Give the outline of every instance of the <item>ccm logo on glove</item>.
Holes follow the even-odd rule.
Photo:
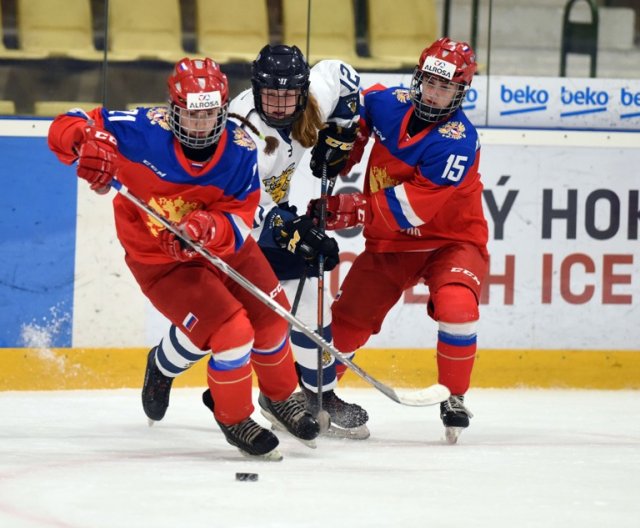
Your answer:
[[[317,143],[312,149],[311,156],[310,167],[314,176],[320,178],[326,173],[327,178],[334,179],[345,166],[347,162],[357,134],[357,127],[354,125],[348,128],[338,126],[331,122],[327,127],[319,131]]]
[[[337,230],[360,226],[365,224],[370,214],[370,207],[367,199],[362,193],[353,193],[349,194],[339,194],[327,197],[326,206],[326,230]],[[322,199],[314,199],[309,202],[307,214],[315,219],[319,219],[321,215],[321,211]]]
[[[91,189],[101,194],[109,192],[110,184],[116,173],[118,161],[117,141],[115,137],[107,131],[90,126],[76,131],[74,137],[75,149],[78,155],[78,162],[77,175],[89,183]]]

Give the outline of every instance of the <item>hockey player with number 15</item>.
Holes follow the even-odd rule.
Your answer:
[[[410,89],[373,87],[365,92],[361,124],[361,141],[356,141],[351,162],[355,162],[370,134],[375,137],[366,172],[364,192],[329,197],[327,207],[327,230],[364,225],[365,249],[354,261],[332,306],[334,344],[341,352],[352,352],[364,345],[371,335],[379,332],[384,318],[405,290],[423,280],[429,288],[428,315],[438,322],[437,361],[439,382],[450,389],[452,396],[440,406],[448,442],[455,443],[460,432],[469,425],[470,414],[464,404],[464,395],[468,388],[476,351],[476,335],[481,282],[487,270],[488,260],[487,244],[488,230],[482,207],[482,185],[479,172],[480,149],[477,131],[460,108],[477,68],[474,52],[468,44],[443,38],[424,49],[415,70]],[[309,205],[311,211],[317,210],[320,201],[316,200]]]
[[[252,65],[252,88],[240,93],[230,104],[230,116],[240,124],[258,145],[258,170],[261,188],[260,203],[254,224],[253,234],[292,303],[300,281],[305,276],[307,284],[303,287],[296,315],[310,327],[316,326],[317,308],[318,254],[325,256],[325,270],[330,271],[338,262],[338,247],[334,240],[319,232],[309,217],[296,215],[296,207],[289,203],[290,189],[304,153],[311,148],[311,167],[313,175],[321,178],[325,162],[327,178],[335,178],[346,163],[355,138],[358,118],[359,76],[349,65],[337,60],[323,60],[310,69],[301,51],[296,46],[266,45]],[[150,353],[142,396],[144,409],[150,419],[161,420],[168,406],[171,383],[174,378],[193,364],[201,353],[179,329],[173,326],[159,344]],[[323,353],[323,409],[329,413],[331,426],[327,434],[358,439],[369,437],[367,412],[357,404],[345,402],[334,393],[342,365],[336,363],[333,357]],[[291,339],[300,377],[301,391],[297,396],[313,414],[317,414],[317,346],[302,333],[292,328]],[[331,342],[329,302],[327,297],[324,303],[324,337]]]

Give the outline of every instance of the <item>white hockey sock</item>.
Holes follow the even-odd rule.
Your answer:
[[[204,357],[209,355],[209,350],[204,351],[195,346],[187,337],[187,336],[174,325],[171,325],[169,331],[156,348],[156,363],[161,372],[166,376],[171,377],[176,377]]]
[[[318,380],[318,349],[315,343],[302,333],[292,330],[291,335],[292,348],[299,370],[302,383],[307,389],[317,392]],[[324,392],[334,389],[337,383],[335,359],[327,352],[323,350],[322,390]],[[325,336],[330,343],[331,340],[329,327],[325,327]]]

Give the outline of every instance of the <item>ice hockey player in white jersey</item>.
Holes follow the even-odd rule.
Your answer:
[[[259,178],[261,183],[261,200],[256,215],[253,234],[282,284],[292,305],[301,279],[305,281],[295,314],[310,327],[315,327],[318,309],[317,288],[318,267],[317,255],[324,255],[324,270],[329,271],[338,264],[338,246],[334,239],[319,231],[310,218],[304,215],[298,216],[296,209],[289,201],[290,187],[304,153],[311,148],[311,172],[320,179],[324,171],[329,179],[334,179],[345,165],[355,138],[359,116],[359,76],[351,66],[336,60],[323,60],[310,69],[301,51],[296,46],[266,45],[252,64],[252,87],[237,95],[230,104],[229,113],[252,137],[258,147]],[[143,407],[150,420],[162,420],[168,406],[171,384],[174,378],[201,358],[204,353],[196,348],[180,330],[172,326],[159,345],[150,350],[142,395]],[[323,357],[322,407],[331,417],[331,426],[327,434],[346,438],[363,439],[369,436],[367,412],[360,405],[345,402],[335,394],[336,384],[345,367],[326,352]],[[292,327],[291,338],[300,378],[301,390],[299,397],[313,414],[317,414],[317,346],[302,333]],[[324,337],[331,342],[329,299],[324,299]]]

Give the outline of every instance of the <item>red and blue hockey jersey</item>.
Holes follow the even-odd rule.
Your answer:
[[[86,126],[88,120],[94,121],[96,126],[110,132],[117,140],[121,163],[116,176],[132,193],[170,221],[177,223],[186,214],[196,209],[203,209],[212,213],[216,220],[216,232],[213,243],[208,246],[215,254],[224,255],[237,251],[248,237],[260,196],[260,185],[257,172],[256,146],[250,136],[234,123],[228,121],[212,158],[206,163],[197,165],[186,159],[168,124],[168,109],[164,107],[141,108],[131,111],[109,111],[103,108],[96,108],[88,113],[72,111],[55,119],[49,131],[49,146],[62,162],[70,164],[78,158],[73,148],[74,131],[81,126]],[[129,257],[139,262],[154,264],[174,262],[160,248],[157,238],[162,226],[155,220],[122,196],[118,194],[114,199],[114,207],[117,235]]]
[[[488,230],[482,207],[482,185],[478,171],[480,149],[477,131],[460,108],[446,120],[432,125],[412,137],[407,134],[407,128],[413,109],[408,90],[403,88],[378,89],[373,88],[365,93],[360,126],[364,136],[374,135],[375,140],[367,166],[364,194],[370,197],[371,213],[364,230],[367,250],[375,252],[415,251],[435,249],[451,242],[465,242],[485,248],[488,237]]]

